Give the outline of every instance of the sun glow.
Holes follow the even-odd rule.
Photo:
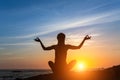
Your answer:
[[[81,62],[77,62],[77,64],[75,66],[75,71],[79,72],[80,71],[85,71],[86,67],[85,63]]]

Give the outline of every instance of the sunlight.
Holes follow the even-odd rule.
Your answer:
[[[85,71],[86,65],[85,67],[85,63],[81,62],[78,62],[75,67],[75,71],[79,72],[80,71]]]

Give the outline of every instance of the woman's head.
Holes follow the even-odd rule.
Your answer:
[[[63,33],[59,33],[57,36],[58,42],[60,43],[64,43],[65,39],[65,34]]]

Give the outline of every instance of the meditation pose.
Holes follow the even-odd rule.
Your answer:
[[[91,37],[87,35],[86,35],[81,43],[77,46],[69,45],[70,44],[65,44],[65,34],[63,33],[59,33],[57,36],[58,43],[56,44],[58,45],[54,45],[47,47],[45,47],[42,42],[38,37],[35,39],[35,41],[40,42],[41,46],[42,46],[43,50],[50,50],[54,49],[55,51],[55,62],[49,61],[48,63],[53,72],[57,72],[68,71],[72,69],[76,62],[75,60],[71,61],[68,65],[66,61],[67,53],[68,49],[80,49],[85,41],[85,40],[89,40]]]

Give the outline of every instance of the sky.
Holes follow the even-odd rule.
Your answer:
[[[120,0],[0,0],[0,69],[47,69],[49,68],[48,63],[49,60],[54,61],[54,50],[48,51],[46,51],[42,50],[41,45],[33,40],[37,37],[40,37],[45,46],[49,46],[55,44],[57,44],[57,40],[56,37],[58,33],[62,32],[66,34],[66,44],[77,45],[79,45],[83,39],[86,35],[90,35],[92,37],[91,40],[86,41],[82,48],[81,48],[77,50],[69,50],[68,53],[67,60],[68,64],[71,60],[78,60],[76,61],[85,63],[87,68],[102,68],[111,67],[111,66],[120,64],[120,35],[119,37],[120,31]]]

